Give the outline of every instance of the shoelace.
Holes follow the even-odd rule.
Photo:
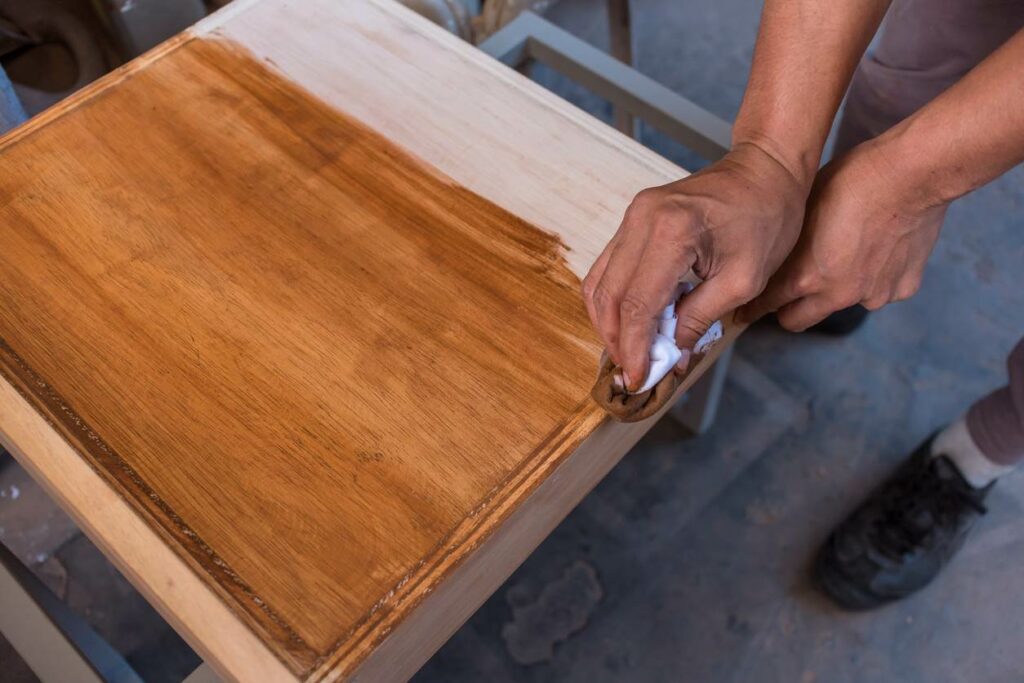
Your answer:
[[[878,548],[883,554],[898,560],[920,546],[936,527],[957,525],[967,509],[984,515],[988,510],[957,482],[937,474],[935,461],[930,461],[925,472],[910,476],[899,483],[893,492],[883,513],[876,522],[873,529]]]

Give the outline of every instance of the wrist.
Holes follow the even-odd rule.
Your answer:
[[[866,153],[870,155],[877,173],[889,187],[897,188],[910,207],[920,211],[947,204],[973,189],[965,186],[964,178],[957,178],[955,171],[939,161],[935,146],[919,136],[913,125],[904,122],[876,138],[863,144]]]
[[[734,150],[746,146],[754,147],[769,157],[789,174],[797,184],[809,192],[818,168],[821,152],[820,147],[816,148],[813,144],[807,145],[783,141],[775,136],[737,126],[734,130],[732,144]]]
[[[894,178],[899,178],[906,187],[909,195],[923,208],[942,206],[966,195],[983,184],[985,180],[974,168],[954,141],[940,131],[929,129],[928,123],[912,116],[872,141],[879,147],[879,153]]]

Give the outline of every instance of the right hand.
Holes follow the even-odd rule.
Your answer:
[[[692,270],[704,281],[678,305],[677,345],[682,349],[691,349],[714,321],[758,295],[795,244],[800,231],[809,185],[759,146],[742,142],[715,164],[681,180],[640,192],[629,206],[618,231],[595,262],[583,283],[583,294],[588,313],[612,360],[622,368],[625,387],[634,392],[647,376],[649,350],[660,314],[669,303],[679,282]]]

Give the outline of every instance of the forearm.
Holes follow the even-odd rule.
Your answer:
[[[1024,31],[1021,31],[939,97],[877,139],[879,157],[892,177],[910,183],[911,200],[930,206],[944,204],[983,185],[1024,161]]]
[[[808,187],[818,168],[823,147],[836,112],[859,60],[877,29],[889,4],[889,0],[852,0],[848,2],[829,0],[768,0],[764,7],[748,85],[733,133],[733,144],[751,143],[763,148]]]

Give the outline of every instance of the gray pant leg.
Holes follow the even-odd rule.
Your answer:
[[[1024,3],[1019,0],[895,0],[887,16],[877,49],[863,58],[852,80],[833,155],[838,155],[867,140],[876,137],[929,102],[953,84],[1024,26]]]
[[[26,119],[26,115],[2,67],[0,67],[0,134],[20,124]]]
[[[866,140],[876,137],[929,102],[953,84],[1024,26],[1024,3],[1020,0],[895,0],[887,18],[877,49],[862,60],[852,81],[837,138],[834,154],[838,155]],[[1024,343],[1023,339],[1008,358],[1009,384],[977,402],[968,412],[967,423],[972,437],[984,453],[996,463],[1009,465],[1024,460]]]
[[[994,462],[1003,465],[1015,465],[1024,459],[1024,339],[1022,339],[1010,354],[1008,361],[1009,385],[997,390],[974,404],[967,413],[967,426],[972,438],[986,456]]]

